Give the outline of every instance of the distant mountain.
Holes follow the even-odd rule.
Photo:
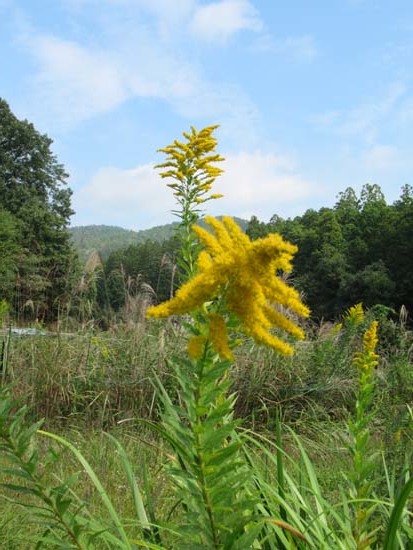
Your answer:
[[[103,258],[107,258],[114,250],[120,249],[149,240],[160,241],[166,240],[173,235],[177,222],[155,227],[145,230],[134,231],[115,226],[99,225],[94,225],[80,226],[69,228],[69,232],[74,246],[78,253],[81,260],[85,261],[91,252],[97,251],[101,254]]]
[[[93,251],[97,251],[101,254],[103,258],[107,258],[114,250],[120,249],[149,240],[161,242],[168,239],[173,236],[178,223],[174,222],[144,230],[134,231],[115,226],[101,225],[92,225],[72,227],[69,230],[73,244],[80,257],[81,261],[85,261]],[[234,219],[244,231],[248,225],[248,221],[240,218],[234,217]],[[204,225],[201,220],[199,225]]]

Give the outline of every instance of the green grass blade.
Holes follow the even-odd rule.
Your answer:
[[[277,410],[276,425],[276,459],[277,475],[278,489],[281,499],[284,499],[284,481],[283,458],[282,448],[281,433],[281,423],[280,414]],[[280,506],[280,516],[283,521],[287,522],[287,514],[285,508],[282,506]]]
[[[390,517],[384,540],[383,550],[397,550],[398,546],[397,539],[397,532],[399,528],[402,515],[411,492],[413,491],[413,478],[411,478],[405,485],[400,495],[395,503],[393,510]]]
[[[116,447],[121,458],[123,467],[127,478],[132,495],[134,505],[136,514],[143,529],[150,529],[150,525],[147,516],[142,497],[128,456],[124,448],[118,440],[112,435],[108,433],[104,433],[112,442]]]

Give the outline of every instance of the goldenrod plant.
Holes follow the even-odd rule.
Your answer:
[[[357,550],[370,548],[376,538],[375,529],[371,528],[373,514],[378,506],[375,502],[368,502],[374,495],[374,481],[376,477],[373,472],[377,467],[379,452],[372,452],[371,424],[374,414],[372,407],[374,398],[375,370],[379,357],[375,352],[378,340],[377,334],[378,322],[374,320],[363,335],[363,350],[356,353],[353,363],[358,373],[359,386],[356,397],[355,419],[349,421],[350,444],[348,445],[352,458],[352,468],[349,476],[351,481],[350,496],[354,501],[351,506],[353,510],[353,533],[356,543]],[[356,315],[361,321],[364,317],[361,306]]]
[[[204,202],[202,198],[221,169],[212,168],[209,163],[223,159],[212,152],[216,145],[209,135],[214,126],[198,133],[206,139],[197,139],[195,130],[185,135],[189,142],[185,146],[177,142],[162,150],[174,159],[163,164],[162,168],[173,166],[174,170],[163,172],[162,176],[175,178],[179,182],[170,184],[181,206],[179,231],[183,234],[182,241],[189,243],[188,235],[194,235],[203,246],[199,254],[193,244],[182,248],[182,259],[189,278],[172,299],[148,309],[147,317],[154,318],[185,314],[190,316],[187,324],[187,359],[177,358],[171,361],[178,385],[178,404],[159,383],[163,404],[161,433],[172,446],[174,456],[169,470],[185,512],[177,531],[186,535],[180,543],[181,548],[205,548],[246,549],[257,543],[264,519],[257,511],[258,496],[253,489],[252,472],[240,454],[245,440],[236,429],[238,423],[234,419],[235,396],[230,393],[229,371],[240,331],[283,354],[293,354],[293,346],[281,338],[283,331],[297,338],[304,338],[304,332],[288,317],[287,310],[306,317],[310,311],[301,303],[298,293],[279,277],[279,272],[291,271],[291,261],[296,249],[277,234],[252,242],[229,216],[220,221],[209,216],[205,219],[210,231],[194,224],[198,211],[194,205]],[[203,178],[195,178],[196,166],[205,171]],[[203,162],[196,164],[201,153],[209,154]],[[275,326],[277,334],[270,332]]]

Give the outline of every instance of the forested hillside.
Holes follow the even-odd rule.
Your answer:
[[[365,184],[359,197],[351,187],[339,194],[338,199],[333,208],[323,207],[319,211],[309,210],[293,219],[283,219],[276,215],[267,223],[260,222],[255,216],[251,219],[247,231],[251,238],[261,237],[271,232],[279,232],[289,241],[298,246],[292,277],[295,285],[302,292],[315,317],[332,319],[353,304],[362,301],[367,308],[379,304],[398,309],[403,305],[413,311],[413,188],[409,185],[403,186],[400,198],[391,205],[387,203],[379,185]]]
[[[135,245],[149,241],[162,242],[171,238],[174,234],[177,227],[177,221],[143,230],[134,231],[115,226],[101,225],[91,225],[70,227],[69,230],[72,242],[79,256],[80,260],[84,263],[92,252],[97,251],[103,259],[107,259],[110,253],[120,249],[124,249],[131,245]],[[235,220],[241,228],[245,230],[248,225],[248,221],[240,218],[234,217]],[[201,219],[200,224],[204,225]]]
[[[101,254],[102,258],[107,258],[113,251],[150,240],[161,242],[168,239],[173,235],[177,223],[173,223],[155,227],[145,230],[136,231],[124,229],[120,227],[104,225],[92,225],[72,227],[69,230],[72,242],[79,255],[80,261],[84,262],[93,251],[97,251]]]

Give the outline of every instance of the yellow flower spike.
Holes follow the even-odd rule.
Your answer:
[[[198,274],[183,285],[172,299],[157,306],[148,309],[148,317],[163,317],[168,315],[189,313],[203,306],[203,304],[225,293],[226,304],[229,311],[235,314],[245,331],[259,342],[269,346],[283,354],[290,354],[294,351],[290,345],[269,332],[272,327],[276,327],[298,338],[303,338],[304,334],[298,326],[276,309],[277,305],[281,305],[304,317],[309,316],[309,310],[300,300],[298,293],[277,275],[278,270],[291,269],[291,259],[297,248],[282,239],[279,235],[272,234],[264,238],[252,242],[244,235],[231,218],[224,218],[222,222],[207,216],[206,221],[213,231],[214,235],[196,225],[193,229],[205,247],[198,260]],[[224,343],[228,346],[226,336],[218,340],[217,331],[214,327],[219,325],[224,335],[223,318],[212,323],[211,341],[213,334],[216,339],[215,348],[221,347],[221,355],[229,355]]]
[[[375,349],[378,342],[377,330],[378,330],[378,321],[373,321],[363,336],[363,349],[361,352],[357,352],[353,360],[353,363],[359,370],[364,371],[371,373],[375,367],[378,363],[379,356],[375,353]]]
[[[374,352],[378,342],[377,330],[378,330],[378,321],[373,321],[368,329],[365,333],[363,337],[363,347],[366,352]]]
[[[224,251],[221,243],[219,243],[217,239],[210,233],[205,229],[199,226],[193,226],[193,230],[196,235],[206,248],[208,250],[209,254],[217,256],[221,255]],[[207,221],[207,218],[204,220]]]
[[[199,272],[208,270],[212,265],[212,261],[211,258],[207,252],[203,250],[204,251],[201,251],[198,257],[198,268]]]
[[[341,323],[339,323],[332,327],[330,334],[334,336],[338,334],[339,334],[343,327],[343,324]]]
[[[225,227],[233,242],[238,244],[239,247],[245,248],[251,246],[252,244],[249,238],[241,229],[238,225],[231,217],[226,216],[222,218],[222,222]]]
[[[293,321],[287,318],[278,311],[268,305],[264,305],[263,309],[264,313],[273,326],[275,326],[288,332],[298,339],[303,340],[305,336],[303,331],[299,326],[295,325]]]
[[[183,133],[186,143],[175,140],[171,145],[157,150],[167,156],[166,161],[155,166],[161,170],[159,175],[163,178],[171,178],[176,180],[175,187],[168,183],[173,190],[176,197],[183,197],[197,205],[213,198],[220,198],[216,195],[202,198],[201,195],[209,191],[213,182],[224,171],[215,164],[224,160],[220,155],[214,152],[218,141],[211,135],[218,126],[210,126],[198,132],[192,126],[190,132]]]
[[[214,237],[217,244],[224,250],[230,250],[233,246],[233,242],[224,224],[217,219],[210,216],[206,216],[205,221],[213,230],[216,236]]]

